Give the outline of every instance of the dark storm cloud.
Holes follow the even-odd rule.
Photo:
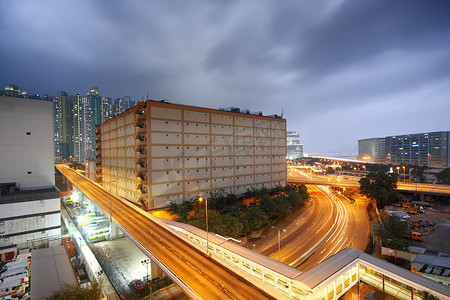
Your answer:
[[[289,129],[300,131],[306,152],[355,149],[357,139],[395,134],[450,129],[447,114],[450,108],[450,4],[446,1],[389,1],[385,0],[355,1],[320,0],[316,1],[275,1],[265,0],[243,1],[129,1],[125,4],[118,1],[39,1],[5,0],[0,3],[1,72],[0,84],[16,84],[32,93],[47,93],[53,95],[59,90],[83,94],[92,86],[98,85],[102,95],[117,97],[129,95],[135,98],[169,99],[174,102],[215,108],[233,106],[263,111],[267,114],[284,112]]]

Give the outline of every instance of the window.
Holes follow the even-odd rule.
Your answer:
[[[27,132],[26,135],[31,135],[31,132]]]

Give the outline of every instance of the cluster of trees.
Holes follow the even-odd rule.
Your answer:
[[[80,285],[76,284],[75,285],[63,284],[60,290],[53,291],[53,294],[49,297],[45,299],[49,300],[77,300],[81,299],[88,300],[95,300],[100,299],[101,291],[101,285],[98,281],[93,281],[89,286],[85,287],[81,287]]]
[[[381,217],[382,221],[382,225],[378,231],[377,234],[381,237],[383,244],[392,249],[397,250],[403,251],[407,250],[410,245],[410,240],[405,239],[409,233],[409,229],[406,221],[402,221],[398,216],[390,216],[387,214],[383,214]]]
[[[446,168],[436,175],[437,178],[439,183],[448,184],[450,184],[450,168]]]
[[[248,235],[252,231],[259,230],[271,221],[283,218],[300,208],[309,197],[305,186],[289,185],[283,187],[277,187],[273,189],[265,189],[248,191],[241,197],[221,191],[212,195],[208,200],[208,230],[220,235],[238,238]],[[206,210],[205,201],[197,202],[186,201],[180,204],[170,203],[169,212],[177,216],[178,221],[189,224],[202,229],[206,230]],[[250,201],[249,206],[245,203]]]
[[[398,173],[388,173],[382,170],[374,172],[370,172],[364,177],[360,179],[360,193],[366,196],[371,199],[375,200],[378,208],[382,208],[387,205],[391,205],[392,204],[400,201],[404,201],[404,197],[396,190],[397,186],[398,177]]]

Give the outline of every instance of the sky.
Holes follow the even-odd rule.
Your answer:
[[[357,139],[414,133],[450,130],[450,1],[444,0],[317,0],[311,1],[291,0],[189,0],[133,1],[1,0],[0,7],[0,89],[9,84],[15,84],[33,94],[57,95],[58,90],[73,94],[84,94],[93,86],[98,86],[101,95],[115,98],[129,95],[134,99],[166,99],[173,103],[213,108],[238,107],[262,112],[266,115],[282,114],[287,121],[287,129],[299,132],[306,153],[357,152]]]

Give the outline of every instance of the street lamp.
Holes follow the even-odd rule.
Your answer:
[[[201,197],[198,199],[201,203],[201,201],[205,200],[206,216],[206,226],[207,238],[206,251],[207,256],[208,254],[209,243],[208,228],[208,203],[207,198],[203,198]]]
[[[281,247],[280,241],[281,231],[286,232],[286,229],[278,229],[277,227],[278,233],[278,261],[282,262],[281,261],[280,253]],[[275,228],[273,225],[272,228]]]
[[[403,182],[405,182],[406,176],[406,167],[404,166],[402,167],[404,172]]]
[[[150,299],[152,299],[152,282],[151,278],[149,282],[149,271],[150,259],[148,258],[143,260],[142,259],[141,264],[146,264],[147,270],[147,275],[145,280],[150,287],[149,291],[150,295]]]
[[[112,182],[116,182],[116,194],[117,192],[117,179],[113,181],[112,180],[112,171],[110,174],[110,222],[112,223],[112,208],[111,201],[112,195],[111,197],[112,191],[112,184],[111,184]],[[116,172],[116,177],[117,175],[117,171],[113,171]]]
[[[426,154],[428,155],[428,167],[430,167],[431,163],[431,154],[430,153]]]

